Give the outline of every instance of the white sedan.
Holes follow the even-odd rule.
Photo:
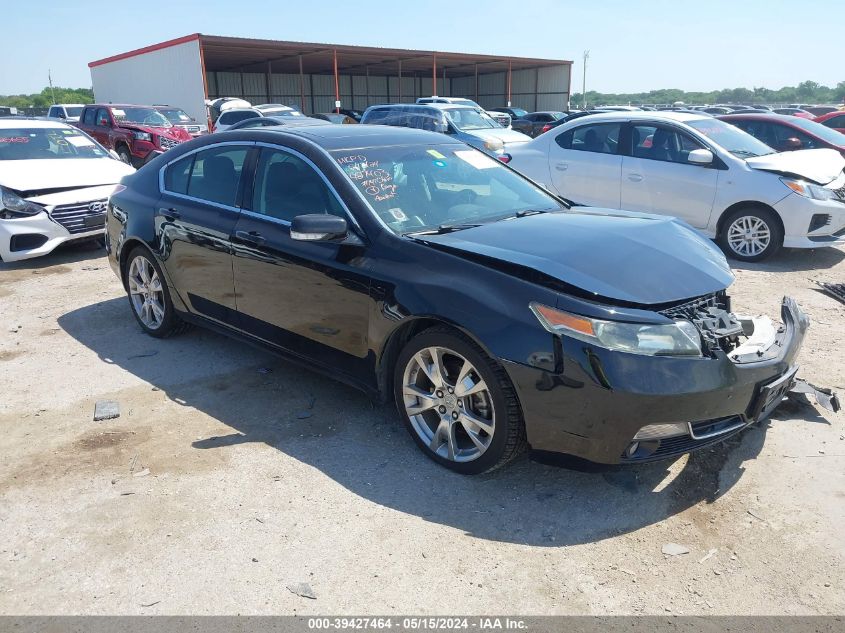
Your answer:
[[[114,157],[81,130],[60,122],[44,120],[9,118],[0,120],[0,259],[6,263],[48,254],[63,242],[100,237],[104,231],[108,197],[123,176],[135,170]]]
[[[834,150],[820,149],[777,153],[744,131],[708,116],[676,112],[607,112],[573,120],[511,150],[509,164],[532,179],[564,197],[583,205],[677,216],[711,238],[716,239],[728,255],[743,261],[758,261],[773,255],[780,247],[813,248],[845,244],[845,159]]]

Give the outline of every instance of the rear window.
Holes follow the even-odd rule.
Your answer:
[[[0,161],[7,160],[34,160],[76,158],[102,158],[107,156],[107,152],[91,138],[80,130],[68,127],[49,128],[20,128],[0,129]]]
[[[228,111],[221,114],[219,121],[221,124],[230,125],[261,115],[251,111]]]

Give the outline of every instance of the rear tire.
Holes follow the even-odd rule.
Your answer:
[[[130,252],[125,264],[124,277],[131,310],[142,329],[151,336],[158,338],[164,338],[187,331],[191,327],[176,314],[164,276],[156,259],[146,247],[137,246]]]
[[[511,461],[526,449],[527,444],[521,408],[510,380],[502,367],[466,336],[450,328],[436,327],[424,331],[409,341],[398,356],[394,370],[394,395],[397,407],[407,429],[421,450],[437,463],[462,474],[478,474],[491,471]]]
[[[755,207],[742,207],[731,212],[725,217],[722,230],[718,238],[718,243],[726,255],[736,260],[748,262],[757,262],[773,256],[783,245],[784,233],[780,222],[775,213],[769,210]]]

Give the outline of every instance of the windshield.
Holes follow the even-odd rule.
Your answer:
[[[78,118],[81,114],[83,108],[80,106],[75,106],[73,107],[65,107],[66,114],[70,117],[76,117]]]
[[[470,130],[496,128],[502,127],[486,114],[472,108],[458,108],[454,109],[445,110],[445,114],[455,127],[461,130]]]
[[[172,123],[177,124],[191,122],[191,117],[181,109],[175,108],[164,109],[163,107],[158,110]]]
[[[158,111],[152,108],[136,107],[126,107],[120,108],[114,107],[111,109],[114,119],[119,123],[133,123],[147,126],[168,128],[172,126],[169,120],[162,114]]]
[[[555,211],[567,208],[549,194],[480,151],[458,145],[451,144],[422,147],[416,146],[401,146],[335,151],[333,157],[383,221],[397,234],[407,234],[452,225],[483,223],[514,217],[518,214],[534,211]]]
[[[827,142],[841,147],[845,147],[845,135],[831,128],[829,128],[817,122],[796,117],[794,120],[790,120],[790,123]]]
[[[57,128],[22,128],[0,129],[0,161],[9,160],[58,159],[67,158],[104,158],[108,153],[98,144],[80,130],[73,128]]]
[[[528,114],[528,111],[522,109],[516,108],[512,108],[511,110],[513,115],[515,118],[519,118],[523,117]]]
[[[714,119],[687,120],[685,123],[737,157],[746,158],[770,154],[775,152],[770,147],[738,128],[725,122]]]

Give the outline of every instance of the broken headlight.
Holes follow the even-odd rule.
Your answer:
[[[681,319],[664,324],[629,323],[594,319],[561,311],[541,304],[531,303],[529,307],[546,330],[555,334],[561,334],[613,350],[644,355],[695,356],[702,356],[701,337],[698,330],[690,321]]]
[[[45,210],[41,206],[23,199],[12,191],[0,186],[0,219],[9,219],[35,215]]]

